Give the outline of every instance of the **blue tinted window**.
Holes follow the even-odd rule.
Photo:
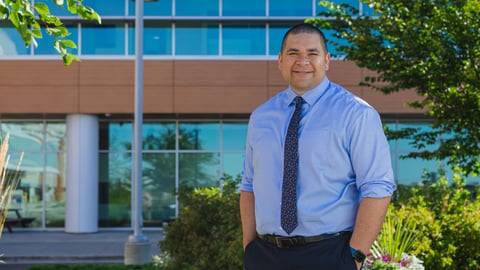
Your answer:
[[[143,150],[154,150],[175,149],[176,143],[175,145],[176,133],[175,123],[143,123],[142,128],[142,132]]]
[[[271,24],[269,27],[269,55],[277,55],[281,50],[281,45],[283,37],[290,27],[296,24],[297,23],[293,23],[291,24]]]
[[[145,16],[171,16],[172,14],[172,0],[160,0],[156,1],[144,1],[144,8],[143,12]],[[128,2],[129,10],[128,12],[130,16],[135,16],[136,8],[136,2],[134,1],[129,0]]]
[[[201,0],[203,1],[195,0],[176,0],[176,11],[175,15],[178,16],[219,16],[219,0]]]
[[[337,32],[333,30],[322,30],[325,36],[327,43],[327,49],[332,56],[340,56],[345,54],[337,49],[339,45],[340,46],[344,45],[348,45],[348,42],[344,39],[339,39],[333,36]]]
[[[223,54],[226,55],[262,55],[266,54],[266,40],[265,25],[255,25],[253,24],[249,25],[223,24],[223,31],[222,35]]]
[[[130,122],[125,122],[100,122],[99,129],[99,149],[102,150],[124,151],[128,151],[132,149],[133,131],[133,124]]]
[[[0,21],[0,55],[23,55],[30,54],[30,48],[26,48],[25,44],[17,31],[14,27],[6,27],[5,23]]]
[[[223,0],[222,3],[223,11],[222,15],[225,16],[266,16],[266,7],[265,0],[245,0],[241,1],[235,0]]]
[[[426,132],[431,131],[431,128],[429,123],[399,123],[398,126],[398,130],[400,130],[406,128],[413,128],[418,129],[422,132]],[[398,140],[398,146],[400,151],[405,151],[409,152],[414,151],[416,150],[413,145],[411,145],[412,140],[403,139],[402,140]],[[439,147],[438,143],[434,145],[427,145],[425,149],[423,150],[433,150]]]
[[[145,55],[172,55],[172,28],[170,23],[165,23],[145,21],[144,24],[143,38],[144,46],[143,50]],[[128,37],[129,43],[129,48],[128,50],[130,55],[135,54],[135,29],[134,25],[129,25],[129,33]]]
[[[219,51],[218,44],[219,35],[218,28],[218,24],[198,23],[177,23],[175,29],[175,34],[176,38],[175,43],[175,53],[178,55],[218,55]]]
[[[223,153],[222,157],[223,159],[222,166],[223,164],[223,173],[227,174],[234,177],[235,178],[236,176],[241,174],[243,169],[243,162],[245,158],[245,154],[243,153]]]
[[[430,161],[418,159],[397,159],[398,165],[398,171],[396,171],[396,181],[401,184],[405,184],[409,185],[414,184],[418,184],[422,182],[422,178],[424,169],[426,169],[431,172],[436,172],[438,167],[437,161]]]
[[[200,123],[179,123],[179,145],[180,149],[187,150],[219,150],[220,132],[218,123],[207,123],[204,122]]]
[[[239,123],[223,123],[222,128],[222,150],[238,150],[245,151],[245,143],[247,131],[247,122],[243,123],[237,122]]]
[[[120,55],[125,54],[125,34],[124,25],[120,23],[116,24],[103,24],[99,26],[85,26],[82,30],[82,54],[110,55]]]
[[[179,156],[179,170],[178,172],[180,185],[184,187],[208,187],[219,186],[219,174],[220,170],[219,159],[219,153],[180,153]]]
[[[40,122],[16,122],[10,123],[5,121],[1,126],[3,134],[10,134],[9,145],[9,151],[41,151],[42,147],[43,139],[38,138],[43,132],[44,125]]]
[[[301,0],[303,1],[295,0],[277,0],[269,2],[269,15],[272,16],[313,16],[313,2],[308,0]]]
[[[42,29],[42,33],[43,37],[42,38],[37,40],[38,44],[38,45],[37,49],[36,47],[34,53],[38,55],[51,54],[58,54],[54,47],[54,38],[46,33],[45,29],[43,27]],[[78,47],[78,30],[75,24],[70,26],[67,26],[68,31],[70,32],[70,36],[69,36],[63,39],[68,39],[73,41]],[[77,54],[78,50],[73,48],[69,48],[69,53],[73,54]]]
[[[365,15],[370,16],[374,15],[374,9],[369,7],[368,4],[363,3],[361,4],[362,6],[362,14]]]
[[[88,6],[92,8],[101,16],[124,16],[125,14],[125,0],[84,0],[82,5]]]

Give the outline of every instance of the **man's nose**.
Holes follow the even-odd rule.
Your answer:
[[[310,59],[306,56],[298,56],[296,60],[297,64],[308,64],[310,63]]]

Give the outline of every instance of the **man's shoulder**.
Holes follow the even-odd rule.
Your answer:
[[[364,110],[371,110],[371,109],[375,110],[370,104],[357,94],[347,89],[340,85],[335,83],[331,83],[332,90],[334,91],[334,95],[333,96],[340,100],[346,108],[354,108]]]
[[[285,101],[287,97],[286,93],[287,89],[284,90],[269,98],[264,102],[257,107],[256,107],[252,113],[252,115],[260,114],[281,109],[285,104]]]

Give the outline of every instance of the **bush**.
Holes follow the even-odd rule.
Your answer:
[[[420,221],[417,231],[418,240],[414,243],[418,247],[419,257],[424,261],[425,269],[480,269],[480,198],[472,199],[470,191],[466,188],[465,181],[458,173],[454,174],[451,185],[443,171],[439,171],[440,176],[438,180],[433,182],[428,179],[428,174],[424,179],[423,186],[411,189],[413,196],[405,202],[396,202],[397,206],[405,203],[411,210],[411,217]]]
[[[165,228],[166,236],[164,240],[160,242],[160,247],[166,257],[171,258],[164,263],[162,269],[173,270],[209,270],[213,269],[232,270],[243,269],[242,254],[242,240],[239,206],[239,194],[237,190],[239,179],[235,181],[228,177],[226,178],[222,193],[219,188],[202,188],[191,190],[184,190],[179,193],[179,200],[182,208],[177,219]]]

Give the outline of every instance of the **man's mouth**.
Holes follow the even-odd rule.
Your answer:
[[[293,73],[305,74],[312,73],[312,71],[297,70],[294,70]]]

